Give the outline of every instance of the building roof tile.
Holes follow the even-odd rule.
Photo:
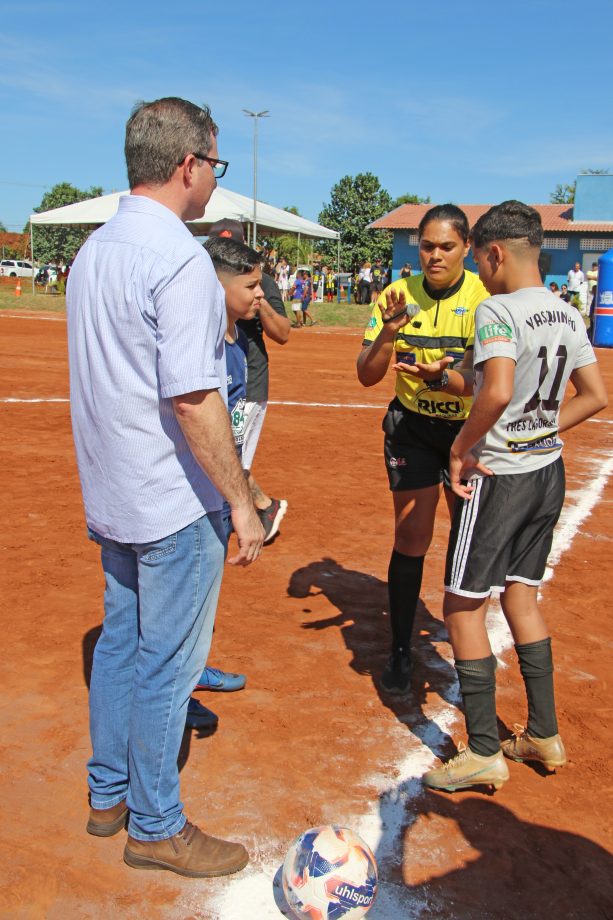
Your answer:
[[[613,221],[601,222],[587,221],[573,222],[573,205],[563,204],[534,204],[535,208],[541,216],[543,228],[546,233],[554,231],[571,232],[602,232],[609,233],[613,232]],[[368,225],[371,229],[416,230],[423,216],[434,205],[430,204],[404,204]],[[466,214],[471,226],[475,223],[478,218],[492,206],[484,203],[484,205],[458,205]]]

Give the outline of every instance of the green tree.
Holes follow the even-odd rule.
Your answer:
[[[550,196],[550,203],[570,204],[574,203],[576,187],[576,181],[571,184],[562,184],[558,183]],[[609,169],[585,169],[581,171],[581,175],[609,175]]]
[[[366,229],[368,224],[381,217],[392,209],[393,203],[389,193],[381,187],[379,179],[371,173],[362,173],[354,177],[345,176],[332,188],[330,203],[324,206],[319,215],[319,222],[324,226],[341,232],[341,269],[346,270],[367,260],[372,261],[377,257],[387,261],[391,258],[392,248],[392,233],[388,231],[375,231]],[[325,260],[335,265],[337,254],[337,242],[332,240],[318,242],[317,248]]]
[[[45,226],[33,225],[34,254],[38,262],[61,264],[72,260],[91,232],[91,229],[75,226]],[[44,195],[39,206],[34,208],[34,212],[39,213],[102,195],[104,190],[100,187],[92,187],[86,190],[80,190],[69,183],[65,182],[56,185]],[[28,224],[23,232],[29,232]]]
[[[404,204],[429,204],[431,201],[430,196],[425,197],[421,197],[414,194],[407,193],[398,197],[393,201],[392,208],[396,208]]]
[[[571,184],[557,184],[554,190],[550,195],[550,202],[558,204],[570,204],[574,203],[575,190],[576,186],[576,181]]]
[[[6,226],[0,220],[0,232],[8,232]]]
[[[277,259],[285,257],[290,265],[300,264],[310,264],[313,252],[319,253],[320,249],[319,245],[314,245],[314,241],[310,238],[306,238],[302,236],[298,238],[297,234],[286,233],[274,238],[274,248],[277,254]]]
[[[275,251],[277,260],[284,256],[291,265],[298,264],[310,264],[313,250],[313,241],[308,238],[301,237],[299,241],[297,234],[289,233],[283,233],[276,236],[258,236],[258,248],[270,252]],[[301,216],[297,206],[287,206],[282,209],[296,216]]]

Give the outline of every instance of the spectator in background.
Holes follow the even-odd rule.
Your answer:
[[[561,286],[560,298],[564,301],[568,303],[570,302],[571,296],[570,292],[568,290],[568,286],[564,282]]]
[[[303,324],[302,304],[304,285],[304,275],[302,270],[296,272],[294,284],[290,291],[290,296],[292,304],[292,310],[294,314],[295,328],[301,328]]]
[[[588,284],[588,290],[591,294],[593,290],[594,286],[597,286],[598,280],[598,262],[592,262],[591,269],[586,272],[586,276]]]
[[[412,265],[409,263],[405,263],[401,269],[400,278],[409,278],[412,274]]]
[[[312,300],[313,294],[313,287],[310,272],[305,270],[303,273],[303,289],[301,303],[303,324],[306,324],[308,318],[313,325],[313,317],[308,308]]]
[[[560,297],[560,291],[559,287],[556,282],[552,281],[549,286],[552,293],[556,296]]]
[[[570,270],[567,277],[568,281],[568,289],[572,295],[576,293],[579,294],[581,290],[581,286],[585,280],[585,276],[580,266],[580,262],[576,262],[573,269]]]
[[[583,285],[585,281],[585,276],[582,270],[579,262],[576,262],[573,269],[569,271],[567,276],[568,280],[568,289],[570,294],[571,302],[573,297],[579,298],[579,307],[580,311],[584,316],[586,313],[586,306],[583,300]]]
[[[277,263],[275,275],[276,277],[276,282],[281,292],[283,302],[288,300],[290,268],[286,258],[284,257]]]
[[[318,289],[321,281],[322,283],[324,277],[323,270],[320,264],[316,264],[313,269],[312,284],[312,300],[318,300]]]
[[[375,302],[385,286],[387,274],[385,269],[382,265],[382,260],[378,257],[372,270],[372,277],[370,297],[371,302]]]
[[[360,294],[360,303],[365,304],[370,303],[371,297],[372,271],[370,262],[366,261],[363,264],[358,274],[358,287]]]
[[[336,291],[336,280],[334,272],[329,268],[325,277],[325,288],[326,298],[328,302],[333,302]]]

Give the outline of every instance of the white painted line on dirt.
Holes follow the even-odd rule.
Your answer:
[[[1,312],[0,313],[0,318],[6,318],[22,320],[31,320],[52,321],[65,322],[66,320],[65,315],[53,316],[19,315]]]
[[[279,405],[309,407],[333,408],[348,409],[370,409],[385,410],[387,405],[365,404],[322,403],[312,402],[288,401],[280,401],[270,400],[268,405]],[[30,403],[53,402],[69,402],[68,398],[57,398],[53,397],[43,398],[27,398],[1,397],[0,402],[7,403]]]
[[[420,778],[432,765],[441,734],[452,734],[458,723],[458,710],[447,703],[434,698],[431,706],[424,706],[424,714],[429,723],[419,739],[413,735],[411,749],[405,759],[394,766],[401,779],[392,785],[379,774],[366,781],[378,789],[379,797],[372,812],[354,819],[343,818],[342,823],[349,825],[366,840],[380,864],[400,853],[402,847],[401,834],[406,818],[406,805],[422,793]],[[278,920],[281,912],[274,899],[272,880],[278,867],[270,858],[241,877],[225,883],[221,895],[212,898],[212,908],[225,920]],[[569,549],[583,522],[591,513],[601,496],[607,481],[613,472],[613,452],[607,452],[604,462],[601,454],[587,458],[583,481],[587,485],[567,493],[567,503],[556,529],[545,580],[549,580],[561,558]],[[431,916],[432,904],[397,884],[381,882],[375,903],[368,914],[369,920],[418,920],[427,913]],[[512,638],[498,602],[493,600],[488,613],[487,624],[493,651],[498,657],[512,646]],[[443,690],[446,700],[459,699],[457,687],[451,684]],[[446,643],[440,643],[438,649],[440,655],[451,661]],[[406,740],[406,729],[398,727]]]
[[[69,398],[24,398],[4,397],[0,398],[0,402],[5,403],[27,403],[25,404],[34,403],[69,403]]]
[[[585,485],[575,492],[567,493],[578,497],[575,502],[564,507],[554,534],[554,539],[543,581],[547,582],[553,577],[554,571],[564,553],[569,550],[573,540],[585,519],[590,516],[593,509],[600,499],[608,479],[613,472],[613,452],[608,452],[606,459],[590,457],[590,461],[595,461],[596,469],[586,469],[584,479]]]
[[[609,419],[595,418],[591,418],[587,420],[587,421],[591,423],[604,424],[613,424],[613,420]]]
[[[387,405],[367,404],[354,404],[332,403],[309,402],[274,400],[268,400],[269,405],[313,407],[330,408],[355,409],[372,409],[383,410],[387,409]]]

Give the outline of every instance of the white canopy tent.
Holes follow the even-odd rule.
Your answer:
[[[120,197],[130,193],[123,191],[102,196],[62,207],[30,215],[30,225],[40,226],[49,225],[102,225],[117,212]],[[195,235],[206,235],[208,228],[217,221],[227,217],[245,223],[253,222],[253,199],[217,186],[206,208],[205,214],[200,218],[186,223]],[[340,239],[339,233],[309,220],[263,202],[257,201],[257,227],[268,233],[292,233],[316,239]]]
[[[32,261],[35,257],[33,226],[64,225],[101,226],[117,212],[120,197],[130,192],[123,191],[94,198],[35,214],[30,215],[30,229]],[[317,239],[336,239],[338,243],[338,261],[340,266],[340,233],[279,208],[257,200],[257,227],[270,235],[289,233],[297,234],[299,248],[301,236]],[[234,219],[246,225],[248,234],[253,222],[253,199],[231,191],[217,185],[202,217],[186,223],[195,236],[205,236],[211,225],[224,218]],[[34,291],[34,275],[31,284]]]

